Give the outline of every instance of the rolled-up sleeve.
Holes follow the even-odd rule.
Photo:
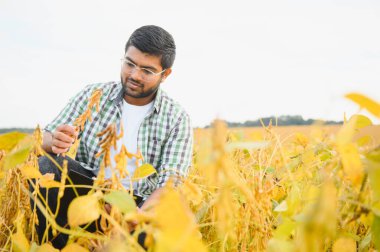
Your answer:
[[[177,186],[187,175],[192,163],[193,139],[193,132],[189,116],[184,112],[183,112],[171,132],[162,150],[162,162],[160,167],[158,170],[158,181],[157,188],[163,187],[168,181],[171,177]]]
[[[47,131],[52,132],[60,125],[64,124],[73,125],[73,123],[77,117],[83,113],[86,109],[88,101],[89,93],[90,95],[92,90],[91,85],[87,86],[81,91],[76,95],[70,99],[70,100],[67,104],[54,120],[47,125],[45,126],[44,130]]]

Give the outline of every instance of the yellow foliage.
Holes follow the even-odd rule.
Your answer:
[[[12,240],[12,245],[13,251],[18,252],[20,252],[29,251],[30,247],[29,241],[27,239],[23,231],[22,224],[23,216],[22,214],[18,216],[16,222],[17,226],[17,230],[16,233],[12,234],[11,238]]]
[[[29,156],[31,149],[32,151],[33,144],[32,140],[30,137],[26,137],[21,140],[22,142],[23,143],[18,146],[16,146],[8,153],[5,156],[1,161],[0,165],[1,165],[0,169],[6,170],[11,169],[25,162]]]
[[[356,241],[351,238],[339,238],[336,242],[335,240],[332,250],[334,252],[353,252],[357,251],[356,248]]]
[[[353,101],[359,105],[361,109],[362,108],[363,108],[367,110],[375,116],[379,118],[380,118],[380,104],[377,102],[361,94],[355,93],[349,93],[351,94],[347,94],[345,97]]]
[[[43,175],[42,176],[39,180],[39,183],[41,187],[46,188],[61,187],[61,183],[54,180],[54,174],[52,173],[47,173]]]
[[[203,196],[202,192],[199,187],[199,186],[195,184],[188,180],[185,180],[185,181],[182,187],[181,186],[181,191],[185,196],[189,202],[190,202],[194,205],[197,205],[201,203]]]
[[[82,196],[76,198],[70,203],[67,214],[68,218],[68,224],[72,227],[76,227],[80,225],[85,224],[97,220],[100,216],[101,209],[99,202],[99,196],[102,196],[100,191],[93,194]]]
[[[116,163],[116,169],[119,173],[120,178],[122,179],[130,175],[127,169],[126,170],[127,164],[127,159],[132,157],[128,151],[127,150],[124,144],[123,144],[119,153],[114,156],[114,159]]]
[[[34,179],[43,177],[39,170],[33,163],[29,162],[21,166],[20,169],[24,177],[32,179],[33,177]]]
[[[348,177],[354,185],[359,185],[361,182],[364,175],[363,170],[364,169],[359,154],[357,145],[352,140],[356,131],[367,126],[372,125],[372,123],[367,117],[360,115],[353,115],[350,119],[342,128],[337,135],[337,149],[340,153],[343,167],[344,171]]]
[[[62,249],[61,252],[88,252],[89,250],[75,243],[70,243],[72,244],[69,244]]]
[[[69,157],[73,159],[75,159],[78,147],[80,143],[80,139],[76,139],[74,143],[70,148],[66,154]]]
[[[202,243],[197,234],[195,219],[193,215],[183,199],[181,199],[179,192],[171,188],[167,187],[155,209],[155,222],[159,231],[157,233],[155,251],[159,252],[178,251],[189,252],[200,251],[198,252],[206,251],[205,247]],[[177,231],[181,230],[181,232]]]
[[[155,173],[157,173],[156,169],[151,165],[147,163],[142,165],[138,167],[137,167],[134,173],[132,178],[133,180],[137,180],[148,177],[149,176]]]
[[[2,150],[6,152],[8,152],[14,148],[21,140],[28,136],[27,134],[19,132],[8,132],[10,133],[1,134],[0,137],[0,150]]]
[[[79,117],[75,119],[74,124],[74,126],[76,126],[78,131],[82,131],[87,120],[92,121],[92,117],[91,115],[94,104],[96,107],[96,111],[99,112],[99,107],[100,99],[102,94],[102,90],[100,89],[96,89],[98,90],[94,90],[89,100],[87,108],[84,113],[82,113]]]
[[[359,185],[361,182],[364,175],[362,161],[361,163],[359,152],[356,146],[355,145],[350,143],[339,147],[339,151],[341,156],[343,168],[348,177],[355,185]]]
[[[117,207],[121,212],[125,213],[136,212],[136,204],[132,197],[128,192],[122,191],[113,191],[104,196],[104,200],[109,203],[114,207]]]
[[[69,244],[61,251],[142,251],[137,242],[138,233],[146,232],[148,237],[145,243],[149,251],[338,251],[377,250],[380,243],[380,202],[380,171],[379,130],[366,116],[354,115],[342,126],[280,127],[269,126],[262,129],[228,129],[223,121],[216,120],[212,129],[195,129],[194,164],[188,177],[178,189],[169,183],[156,205],[148,211],[137,211],[132,191],[120,190],[120,179],[131,176],[125,168],[128,158],[136,157],[139,162],[143,160],[141,152],[129,153],[124,146],[115,158],[115,168],[110,161],[110,148],[114,148],[123,131],[117,136],[117,125],[111,125],[104,131],[99,133],[101,149],[97,156],[103,158],[97,180],[90,194],[76,198],[69,206],[68,217],[70,226],[58,227],[49,218],[48,225],[53,226],[54,233],[63,232],[70,236]],[[0,136],[0,167],[0,248],[4,250],[27,251],[57,251],[47,243],[37,246],[34,227],[35,215],[26,212],[25,228],[17,215],[19,209],[23,213],[29,200],[27,179],[35,178],[37,187],[57,188],[63,193],[66,169],[64,167],[61,182],[55,181],[53,174],[40,175],[36,163],[41,135],[38,127],[32,137],[14,134]],[[88,109],[77,122],[78,131],[86,120],[91,120],[93,106],[98,106],[101,94],[96,91],[90,100]],[[139,180],[155,173],[156,169],[147,163],[136,169],[133,179]],[[100,218],[102,233],[89,233],[78,227]],[[349,95],[350,99],[357,100],[360,106],[376,113],[377,105],[361,97]],[[111,181],[104,181],[104,167],[111,168],[114,174]],[[105,201],[113,206],[110,214],[102,209]],[[54,214],[49,209],[48,216],[54,218]],[[136,229],[135,233],[130,234],[131,227]]]
[[[43,244],[37,248],[36,252],[59,252],[59,249],[55,249],[52,245],[45,243]]]

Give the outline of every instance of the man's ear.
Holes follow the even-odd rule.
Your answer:
[[[173,69],[169,68],[168,69],[167,68],[163,74],[161,81],[162,82],[171,74],[172,70]]]

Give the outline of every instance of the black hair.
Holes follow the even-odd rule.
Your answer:
[[[146,25],[148,26],[143,26],[134,31],[127,42],[125,48],[125,53],[130,46],[134,46],[142,52],[161,57],[161,65],[163,69],[166,69],[172,67],[175,58],[176,52],[176,47],[172,35],[162,28],[154,25]]]

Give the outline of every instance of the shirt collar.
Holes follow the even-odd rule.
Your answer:
[[[109,100],[111,101],[117,106],[121,104],[124,98],[124,90],[123,90],[121,82],[118,83],[120,84],[116,86],[111,92],[109,96]],[[157,91],[157,92],[153,106],[156,113],[159,113],[161,106],[162,102],[162,98],[164,94],[164,91],[163,91],[160,86]]]

